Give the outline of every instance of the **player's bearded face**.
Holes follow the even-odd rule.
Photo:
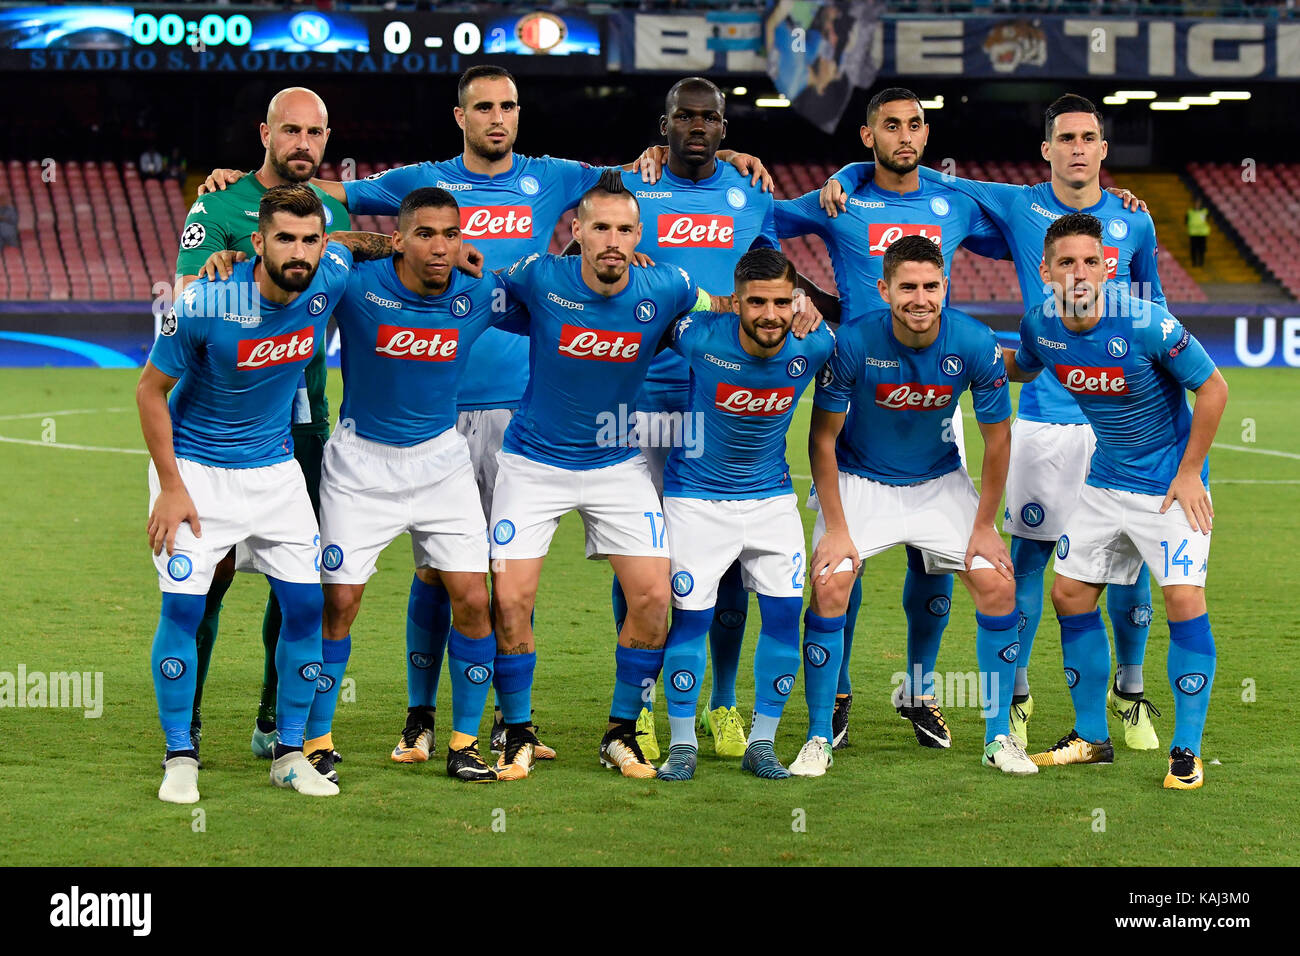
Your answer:
[[[932,262],[905,261],[898,264],[885,289],[881,290],[889,303],[896,332],[911,336],[926,336],[936,329],[946,292],[946,280],[940,268]]]
[[[324,247],[323,224],[317,216],[298,217],[277,211],[268,231],[255,234],[254,241],[255,251],[261,256],[268,275],[274,284],[287,292],[301,292],[310,284],[317,268]]]
[[[1043,145],[1043,156],[1050,163],[1054,177],[1075,188],[1083,187],[1098,180],[1101,164],[1108,152],[1108,145],[1103,139],[1095,116],[1089,113],[1064,113],[1054,119],[1052,141]]]
[[[318,112],[313,111],[312,115],[298,116],[294,112],[277,119],[274,126],[267,128],[266,143],[272,167],[277,175],[288,182],[306,182],[316,175],[322,160],[329,132]]]
[[[902,175],[912,172],[919,164],[927,141],[929,130],[918,102],[905,100],[882,103],[876,115],[874,126],[863,127],[862,136],[865,145],[872,149],[876,162],[893,172]]]
[[[1106,276],[1107,268],[1101,243],[1093,237],[1082,235],[1062,237],[1056,241],[1051,252],[1051,262],[1043,266],[1044,278],[1049,282],[1056,302],[1063,316],[1083,318],[1091,314]]]
[[[427,207],[416,210],[412,215],[410,222],[393,236],[394,251],[400,255],[400,272],[414,279],[424,295],[439,294],[448,288],[452,268],[458,259],[462,240],[458,210],[450,207]]]
[[[575,231],[585,263],[594,273],[598,281],[611,285],[620,282],[626,274],[641,234],[638,209],[626,194],[595,198],[585,216],[580,214]]]
[[[762,348],[771,349],[781,345],[790,329],[793,321],[793,284],[785,279],[754,280],[746,283],[736,291],[735,299],[743,333]]]
[[[493,161],[504,158],[512,151],[518,132],[519,112],[516,89],[512,82],[502,77],[489,77],[473,81],[466,90],[466,106],[456,110],[457,119],[463,127],[467,148],[485,160]]]

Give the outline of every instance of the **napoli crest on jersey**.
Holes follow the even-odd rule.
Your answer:
[[[1027,527],[1035,528],[1041,525],[1045,518],[1045,509],[1038,502],[1029,502],[1022,507],[1021,512],[1021,519]]]
[[[323,293],[318,293],[312,297],[308,304],[308,310],[311,315],[316,316],[322,314],[328,306],[328,296]]]
[[[484,684],[491,678],[492,674],[491,670],[482,664],[473,664],[466,668],[464,672],[466,678],[472,683],[478,685]]]
[[[324,568],[329,571],[337,571],[342,565],[344,556],[341,547],[336,544],[329,544],[322,552],[321,558]]]
[[[813,643],[806,643],[804,651],[806,660],[809,665],[815,667],[821,667],[825,665],[829,658],[828,650],[820,645]]]
[[[519,187],[521,191],[527,195],[535,195],[539,190],[540,187],[538,179],[530,174],[521,177],[519,181]]]
[[[1057,543],[1056,552],[1058,560],[1063,560],[1068,556],[1070,545],[1069,539],[1067,535],[1062,535]]]
[[[684,597],[690,594],[693,589],[694,583],[693,576],[688,572],[683,570],[675,573],[672,577],[671,581],[673,592],[680,597]]]
[[[181,248],[186,249],[193,249],[201,245],[206,236],[206,229],[202,224],[195,222],[186,226],[181,234],[180,243]]]
[[[638,302],[634,310],[634,315],[637,321],[643,323],[650,323],[655,317],[657,310],[655,303],[649,299],[645,299]]]
[[[1073,688],[1076,684],[1079,678],[1079,673],[1076,669],[1069,667],[1064,668],[1067,686],[1069,688]]]
[[[687,670],[678,670],[671,675],[670,680],[673,686],[678,690],[682,692],[688,692],[695,686],[696,680],[695,675],[691,672]]]
[[[1106,347],[1110,356],[1117,359],[1121,359],[1127,354],[1129,347],[1127,340],[1120,336],[1113,336],[1107,343]]]
[[[939,196],[931,198],[929,205],[931,210],[936,216],[943,217],[949,214],[951,207],[947,199]]]
[[[179,658],[173,657],[168,657],[159,662],[159,668],[160,672],[166,679],[173,680],[179,679],[185,672],[187,666]]]
[[[1013,663],[1017,660],[1021,645],[1017,640],[998,651],[998,655],[1005,663]]]
[[[190,558],[183,554],[175,554],[169,560],[167,564],[167,570],[170,577],[176,581],[183,581],[187,579],[192,572],[192,563]]]
[[[947,376],[954,377],[960,375],[964,367],[963,361],[958,355],[950,354],[943,357],[941,361],[941,369]]]
[[[455,297],[451,304],[451,310],[452,314],[458,317],[464,317],[469,313],[472,304],[469,296],[462,294]]]
[[[1188,673],[1182,675],[1176,679],[1175,683],[1179,690],[1188,695],[1195,695],[1205,688],[1208,682],[1206,675],[1199,673]]]
[[[788,696],[792,689],[795,679],[793,674],[784,674],[773,681],[773,689],[781,696]]]
[[[322,665],[320,662],[311,662],[301,666],[298,671],[301,677],[307,681],[316,682],[321,675]]]
[[[1107,225],[1107,233],[1113,238],[1117,240],[1122,240],[1126,238],[1129,232],[1129,225],[1124,219],[1118,218],[1112,218]]]
[[[515,535],[515,527],[511,521],[507,519],[501,519],[495,525],[493,531],[493,538],[496,543],[502,545],[509,543]]]
[[[747,202],[747,198],[743,190],[736,186],[732,186],[727,190],[725,195],[727,203],[733,208],[738,210],[744,208]]]
[[[807,362],[805,358],[801,356],[797,356],[790,361],[787,367],[787,371],[790,377],[794,378],[798,378],[804,375],[807,371]]]

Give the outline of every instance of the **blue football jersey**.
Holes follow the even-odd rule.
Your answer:
[[[453,269],[448,289],[438,296],[424,296],[411,291],[398,278],[393,257],[356,264],[335,316],[341,337],[344,390],[339,423],[367,440],[405,447],[427,441],[456,425],[458,389],[475,341],[489,328],[520,319],[520,309],[511,303],[498,276],[492,272],[477,280]]]
[[[733,291],[735,263],[753,246],[779,248],[773,216],[774,199],[728,163],[718,162],[714,174],[697,182],[676,177],[665,165],[660,181],[652,185],[642,184],[639,173],[624,172],[625,186],[637,197],[644,236],[636,248],[657,262],[686,268],[701,287],[720,295]],[[685,360],[673,350],[665,350],[654,357],[637,406],[645,411],[681,411],[687,408],[689,373]]]
[[[1135,299],[1116,286],[1107,286],[1103,319],[1085,333],[1069,331],[1054,309],[1036,305],[1022,317],[1016,362],[1024,371],[1043,370],[1038,379],[1051,377],[1076,399],[1096,435],[1097,443],[1087,480],[1089,485],[1151,495],[1164,495],[1176,474],[1187,445],[1192,417],[1184,389],[1197,390],[1215,372],[1215,365],[1199,342],[1161,305]],[[1208,459],[1202,471],[1202,481],[1208,481]]]
[[[350,213],[395,215],[404,197],[418,187],[440,187],[454,194],[460,207],[463,240],[474,244],[484,256],[486,270],[500,269],[535,252],[546,252],[559,215],[576,205],[583,194],[595,185],[605,169],[571,161],[546,157],[528,157],[515,153],[511,169],[494,177],[468,172],[460,155],[448,161],[419,163],[391,169],[359,181],[344,183]],[[461,410],[518,406],[523,393],[528,362],[528,339],[491,328],[480,337],[461,382],[458,405]]]
[[[914,349],[897,342],[889,309],[874,313],[839,328],[835,352],[816,388],[814,406],[830,412],[849,412],[836,445],[838,469],[890,485],[909,485],[939,477],[960,468],[960,456],[951,432],[951,419],[961,413],[958,403],[961,392],[971,389],[977,421],[988,424],[1009,419],[1011,410],[1005,363],[993,331],[973,317],[952,307],[941,310],[939,337],[925,349]]]
[[[672,347],[690,367],[688,415],[696,433],[690,447],[684,443],[672,448],[665,467],[664,496],[709,499],[754,499],[794,493],[786,457],[786,435],[801,395],[816,378],[835,348],[835,337],[824,324],[802,340],[789,333],[779,353],[769,358],[752,357],[741,345],[738,315],[705,311],[680,319],[672,328]]]
[[[941,182],[975,200],[997,225],[1011,247],[1025,309],[1040,303],[1049,294],[1039,273],[1047,228],[1060,216],[1077,211],[1097,216],[1103,224],[1104,250],[1108,268],[1107,277],[1124,284],[1138,283],[1137,294],[1162,306],[1166,304],[1157,269],[1157,250],[1154,225],[1149,213],[1125,210],[1121,199],[1103,190],[1100,202],[1080,211],[1059,202],[1049,181],[1030,186],[947,178],[933,169],[921,167],[921,174],[924,181]],[[1087,421],[1073,397],[1053,379],[1043,375],[1021,389],[1017,415],[1025,420],[1076,425]],[[860,177],[871,174],[871,164],[855,164],[835,175],[846,186]]]
[[[636,400],[652,358],[672,321],[695,308],[700,291],[687,272],[675,266],[630,267],[629,280],[623,291],[608,297],[590,289],[581,277],[581,257],[534,254],[514,264],[502,277],[511,297],[526,307],[531,341],[529,379],[521,404],[504,434],[503,450],[545,463],[576,470],[605,467],[635,457],[640,450],[626,439],[633,426]]]
[[[946,277],[958,247],[965,246],[980,255],[1001,259],[1007,255],[1007,246],[999,230],[972,199],[945,186],[922,180],[918,190],[904,194],[882,189],[870,177],[850,191],[845,212],[831,220],[819,205],[817,192],[776,203],[776,227],[780,238],[810,234],[821,236],[830,253],[844,322],[885,307],[876,285],[883,275],[883,255],[894,241],[906,235],[920,235],[931,239],[942,248]]]
[[[235,264],[228,280],[198,279],[185,288],[153,346],[149,361],[165,375],[179,379],[169,397],[175,456],[225,468],[251,468],[279,463],[292,458],[291,407],[304,369],[323,344],[327,321],[346,289],[352,257],[348,248],[327,243],[311,283],[288,304],[274,304],[261,296],[252,275],[260,257]]]

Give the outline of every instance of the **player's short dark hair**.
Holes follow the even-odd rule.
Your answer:
[[[936,266],[942,274],[944,267],[944,258],[940,246],[928,238],[917,235],[903,236],[891,244],[884,255],[882,265],[883,277],[886,283],[890,283],[893,273],[902,262],[915,262],[930,263]]]
[[[738,261],[734,271],[734,287],[737,291],[746,283],[757,280],[787,280],[793,285],[797,284],[797,271],[788,258],[778,249],[759,247],[748,251]]]
[[[1044,259],[1050,264],[1054,244],[1061,238],[1079,235],[1087,236],[1102,244],[1102,223],[1096,216],[1085,213],[1076,212],[1059,217],[1048,227],[1044,242]]]
[[[603,172],[597,184],[584,193],[579,202],[577,209],[579,218],[590,213],[592,199],[606,196],[620,196],[629,199],[637,210],[639,219],[639,204],[634,196],[626,187],[623,181],[621,170],[612,168]]]
[[[879,110],[885,103],[897,101],[915,101],[920,108],[920,98],[911,90],[899,87],[891,87],[880,91],[871,98],[868,104],[866,116],[866,125],[871,126],[874,122]],[[922,109],[922,118],[924,114]]]
[[[411,218],[417,210],[425,208],[450,208],[459,211],[459,206],[454,196],[446,190],[438,187],[420,187],[407,194],[400,205],[398,215],[398,230],[404,229],[409,223]]]
[[[1083,96],[1075,94],[1065,94],[1049,105],[1045,113],[1045,142],[1051,142],[1053,133],[1054,120],[1060,115],[1068,113],[1090,113],[1096,118],[1099,134],[1104,137],[1104,129],[1102,116],[1093,102]]]
[[[671,115],[673,102],[680,92],[703,92],[713,94],[717,96],[721,105],[721,112],[725,113],[726,98],[724,93],[716,84],[704,77],[693,76],[678,80],[667,93],[665,101],[665,115]]]
[[[263,194],[259,204],[258,229],[263,233],[270,228],[273,216],[277,212],[284,212],[299,217],[316,216],[320,217],[322,233],[326,230],[325,210],[322,201],[315,191],[305,184],[291,184],[271,187]]]
[[[459,78],[457,89],[457,103],[463,109],[466,105],[466,96],[469,85],[476,79],[500,77],[509,80],[517,89],[518,85],[511,73],[504,68],[496,65],[486,64],[473,66],[464,71]]]

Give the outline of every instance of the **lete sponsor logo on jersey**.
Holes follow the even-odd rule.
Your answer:
[[[532,237],[532,210],[530,206],[483,206],[477,207],[463,206],[460,211],[463,237],[468,238],[499,239]]]
[[[452,361],[456,358],[458,342],[458,329],[447,329],[410,328],[391,325],[379,325],[375,349],[376,353],[402,359],[425,361]]]
[[[314,345],[314,330],[310,325],[297,331],[265,339],[241,339],[238,344],[237,359],[237,368],[246,369],[253,369],[276,365],[289,364],[309,359],[313,355]]]
[[[743,415],[766,416],[782,415],[792,407],[794,400],[794,387],[790,386],[766,389],[751,389],[719,382],[715,397],[715,406],[724,411]]]
[[[715,248],[729,248],[733,247],[734,231],[733,217],[707,214],[660,214],[657,221],[658,229],[658,242],[661,246],[668,245]]]
[[[880,407],[893,410],[930,409],[944,408],[952,403],[953,389],[951,385],[935,385],[915,383],[879,383],[876,388],[875,403]]]
[[[635,362],[640,351],[641,335],[636,332],[618,332],[595,329],[589,329],[567,324],[563,324],[558,349],[560,353],[580,359],[615,362]]]
[[[1120,367],[1085,367],[1057,364],[1055,369],[1058,380],[1070,391],[1079,394],[1104,395],[1114,395],[1129,394],[1124,369]]]
[[[938,246],[942,245],[942,226],[931,224],[882,223],[870,223],[869,228],[870,251],[872,255],[883,255],[893,243],[902,237],[916,235],[928,238]]]

